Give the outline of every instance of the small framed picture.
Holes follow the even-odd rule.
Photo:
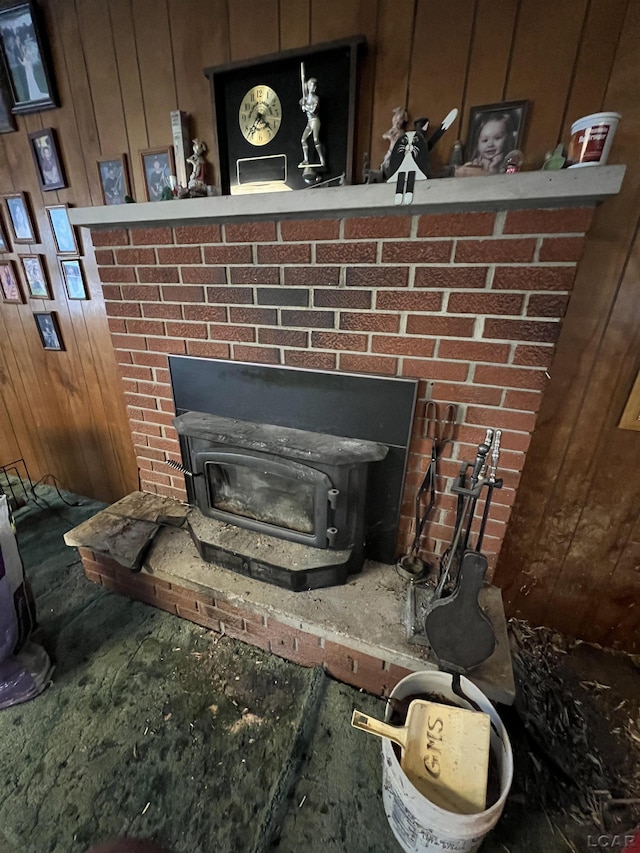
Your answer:
[[[32,298],[50,299],[51,297],[43,256],[39,255],[21,255],[20,259],[23,269],[25,280],[27,284],[29,295]]]
[[[30,133],[28,135],[41,190],[46,191],[56,190],[66,187],[66,182],[57,146],[54,128],[47,128],[42,130]]]
[[[162,200],[162,195],[165,188],[170,187],[169,177],[175,174],[173,147],[161,149],[148,149],[140,152],[145,182],[146,197],[148,201],[157,201]]]
[[[8,242],[4,227],[0,219],[0,253],[5,253],[11,251],[10,246]]]
[[[0,133],[14,132],[17,128],[15,120],[11,110],[13,103],[12,97],[5,71],[0,60]]]
[[[64,350],[62,339],[60,332],[57,316],[54,312],[39,312],[33,314],[44,350]]]
[[[40,28],[37,16],[37,10],[31,2],[23,2],[0,11],[0,46],[3,56],[14,103],[12,110],[14,114],[31,113],[58,106],[52,77],[49,70],[49,62],[44,45],[40,37]]]
[[[469,126],[466,147],[466,162],[480,167],[488,174],[498,174],[505,171],[505,163],[508,154],[520,148],[525,123],[528,101],[513,101],[472,107],[470,111]]]
[[[80,259],[60,259],[60,266],[69,299],[83,300],[88,298],[85,280]]]
[[[10,261],[2,261],[0,264],[0,288],[4,302],[13,303],[23,303],[23,297],[13,263]]]
[[[59,204],[45,207],[48,216],[56,247],[57,254],[79,254],[79,252],[74,230],[69,220],[67,204]]]
[[[124,204],[126,196],[131,196],[126,153],[117,158],[105,158],[97,161],[103,204],[108,205]]]
[[[38,242],[36,233],[29,214],[27,198],[24,192],[5,195],[5,201],[13,233],[13,241],[16,243],[34,243]]]

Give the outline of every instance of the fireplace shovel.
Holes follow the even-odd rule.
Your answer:
[[[390,739],[401,747],[401,768],[420,793],[439,807],[458,814],[473,814],[485,810],[490,746],[490,718],[486,713],[473,711],[417,699],[411,701],[404,726],[397,726],[382,722],[357,710],[353,711],[351,725],[373,734]]]

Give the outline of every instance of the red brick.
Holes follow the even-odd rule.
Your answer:
[[[531,366],[532,367],[542,367],[548,369],[552,361],[554,350],[554,346],[539,346],[521,345],[516,347],[513,359],[514,364]]]
[[[308,348],[308,332],[303,331],[267,328],[265,329],[258,329],[258,343],[279,346],[286,346],[304,348]]]
[[[318,244],[316,247],[316,263],[341,264],[376,263],[377,244],[372,242],[363,242],[361,243],[332,243]]]
[[[310,246],[301,243],[290,245],[284,244],[259,245],[257,248],[257,257],[258,263],[265,264],[310,264],[311,256]]]
[[[199,246],[191,246],[189,247],[179,247],[161,248],[157,249],[158,263],[165,265],[175,265],[198,264],[202,263],[202,252]]]
[[[435,383],[432,389],[433,399],[450,400],[456,403],[476,403],[482,405],[498,405],[501,401],[503,393],[502,388],[491,388],[487,386],[476,386],[468,384],[457,384]],[[454,471],[452,476],[456,475],[458,471]]]
[[[98,265],[112,265],[115,263],[114,252],[111,250],[103,249],[99,249],[95,251],[95,258]]]
[[[346,219],[344,225],[344,239],[357,239],[396,238],[409,237],[411,230],[411,216],[399,216],[359,217]]]
[[[350,287],[366,287],[387,288],[406,287],[408,284],[408,267],[386,268],[353,267],[346,270],[346,285]]]
[[[157,399],[161,398],[172,399],[171,389],[170,385],[153,382],[138,381],[138,393],[151,396]]]
[[[560,329],[560,323],[542,322],[525,320],[485,319],[483,337],[504,340],[524,341],[528,342],[537,341],[543,343],[553,343],[557,340]]]
[[[186,350],[185,340],[165,339],[157,339],[150,339],[147,341],[149,349],[153,351],[166,353],[174,355],[184,354]]]
[[[346,290],[333,290],[315,289],[313,292],[313,299],[315,307],[334,308],[357,308],[366,309],[371,307],[372,303],[372,296],[370,292],[358,290],[344,291]]]
[[[367,350],[367,337],[364,335],[335,333],[327,331],[314,331],[312,334],[312,346],[318,348],[340,351],[345,350],[361,352]]]
[[[151,248],[126,248],[116,250],[116,260],[119,265],[139,265],[141,264],[152,265],[156,263],[155,250]]]
[[[141,283],[178,283],[180,279],[177,267],[138,267],[138,278]]]
[[[442,306],[442,294],[438,292],[433,292],[421,291],[417,292],[395,291],[379,291],[376,295],[376,308],[384,310],[409,311],[439,311]]]
[[[533,260],[536,244],[536,239],[514,239],[461,240],[457,242],[455,254],[455,263],[502,263],[529,262]]]
[[[346,372],[352,372],[378,374],[394,376],[398,374],[398,360],[395,358],[388,358],[380,356],[366,355],[356,355],[349,353],[341,353],[339,358],[340,370]]]
[[[505,395],[504,404],[504,408],[518,409],[530,412],[538,412],[542,398],[541,392],[525,391],[507,390]]]
[[[128,334],[137,335],[150,335],[165,336],[165,326],[163,322],[151,320],[135,320],[133,319],[126,322]]]
[[[203,224],[199,225],[187,225],[175,227],[175,239],[177,244],[194,244],[217,243],[222,240],[221,226],[217,224]]]
[[[588,231],[593,215],[594,207],[581,208],[526,210],[508,211],[502,233],[509,234],[542,234],[583,233]]]
[[[308,267],[303,266],[299,267],[284,267],[284,285],[321,286],[338,286],[340,279],[340,268],[328,266],[323,267],[311,266]]]
[[[382,254],[382,263],[445,263],[449,261],[451,255],[452,241],[442,240],[443,241],[399,242],[383,243]]]
[[[340,317],[339,328],[343,330],[352,331],[366,331],[396,333],[399,331],[399,316],[391,314],[382,314],[369,312],[365,313],[347,312],[341,312]]]
[[[539,262],[577,262],[581,259],[584,248],[585,241],[584,237],[562,237],[554,238],[548,237],[543,240],[539,253]]]
[[[142,366],[130,365],[121,365],[117,371],[121,378],[127,378],[137,380],[146,380],[151,381],[153,377],[151,368]]]
[[[250,325],[278,325],[277,309],[268,308],[241,308],[229,308],[230,322],[234,323]]]
[[[110,300],[114,301],[118,301],[122,299],[122,292],[121,288],[117,285],[113,284],[104,285],[102,289],[103,293],[103,296],[106,301]]]
[[[332,353],[327,353],[308,351],[285,351],[285,364],[292,366],[311,369],[334,370],[337,364],[336,355]]]
[[[208,336],[206,323],[186,322],[182,323],[174,322],[166,322],[167,336],[189,339],[206,339]]]
[[[251,342],[255,341],[255,328],[248,326],[238,326],[214,324],[209,324],[209,337],[216,340],[237,341]]]
[[[425,315],[410,315],[407,319],[407,334],[459,337],[470,337],[474,334],[475,318],[448,317]]]
[[[253,262],[251,246],[247,245],[231,246],[203,246],[204,263],[209,264],[224,264],[249,264]]]
[[[456,381],[463,382],[467,380],[469,369],[468,363],[462,362],[449,362],[437,360],[414,359],[406,358],[403,364],[402,374],[406,376],[417,376],[424,377],[430,380]]]
[[[572,289],[575,276],[575,267],[498,267],[495,271],[494,277],[491,287],[495,290],[515,290],[568,291]]]
[[[94,247],[111,246],[125,246],[129,244],[129,237],[126,229],[96,230],[91,229],[91,238]]]
[[[154,227],[132,228],[131,232],[133,245],[165,245],[173,243],[173,235],[170,227],[163,226],[161,227]]]
[[[280,364],[280,355],[279,350],[275,348],[242,346],[236,344],[233,349],[234,358],[239,361],[253,362],[265,364]]]
[[[147,350],[145,338],[131,335],[114,334],[113,337],[113,343],[115,348],[126,350]]]
[[[457,292],[449,294],[447,309],[450,313],[513,315],[521,314],[524,302],[524,296],[515,294],[499,293]]]
[[[155,302],[160,301],[160,289],[155,286],[141,285],[137,285],[127,286],[122,288],[122,296],[123,300],[138,302],[146,301]]]
[[[140,306],[134,303],[124,302],[106,302],[105,305],[106,315],[112,317],[121,317],[132,318],[141,316],[141,311]]]
[[[567,307],[569,299],[569,295],[547,294],[531,294],[526,311],[527,316],[560,318],[564,317]]]
[[[261,242],[274,241],[277,239],[275,222],[267,221],[253,222],[225,223],[224,230],[225,239],[227,243],[250,242]]]
[[[149,443],[150,447],[162,451],[167,451],[173,453],[180,453],[180,448],[177,440],[172,440],[161,438],[149,437]]]
[[[204,302],[204,290],[202,287],[186,285],[181,285],[177,286],[165,286],[161,288],[162,298],[165,302],[192,303]]]
[[[173,427],[173,421],[175,416],[171,414],[157,411],[157,410],[152,411],[144,410],[144,417],[147,422],[151,424],[164,426],[167,427]],[[153,470],[161,470],[154,467],[153,465]],[[167,473],[172,474],[171,470]]]
[[[403,336],[374,336],[372,337],[371,348],[372,352],[377,353],[382,353],[394,355],[416,356],[427,357],[433,355],[435,344],[434,340],[407,337]]]
[[[447,289],[454,288],[485,288],[488,267],[417,267],[415,271],[414,287],[421,288]]]
[[[185,320],[199,320],[210,323],[222,323],[226,322],[227,316],[227,309],[221,305],[200,305],[195,303],[192,305],[183,305],[182,310]]]
[[[109,329],[112,334],[122,334],[126,332],[126,328],[124,320],[109,318],[107,319]]]
[[[489,385],[499,385],[505,388],[529,389],[542,391],[546,386],[547,380],[544,371],[532,369],[483,365],[476,365],[473,381],[480,384]]]
[[[182,319],[182,311],[181,306],[176,304],[154,303],[143,303],[143,313],[145,318]]]
[[[487,212],[465,213],[427,215],[420,216],[418,222],[417,236],[422,237],[469,236],[490,236],[493,232],[496,214]]]
[[[230,267],[230,281],[234,284],[258,284],[262,285],[279,284],[280,278],[279,268],[275,266],[268,267],[255,265],[246,267]]]
[[[226,272],[226,268],[213,266],[203,266],[199,267],[182,267],[181,271],[182,281],[186,284],[226,284],[227,280]]]
[[[303,241],[334,240],[339,237],[339,220],[331,219],[324,219],[320,220],[285,220],[280,223],[280,230],[283,241]]]
[[[206,291],[208,303],[239,304],[253,304],[253,292],[251,288],[229,287],[208,287]]]
[[[483,362],[506,363],[510,357],[511,346],[507,344],[495,344],[465,340],[459,341],[442,339],[439,343],[438,358]]]
[[[199,357],[229,359],[230,355],[229,345],[216,342],[187,341],[186,345],[187,355]]]
[[[170,386],[171,382],[170,371],[167,369],[159,369],[159,368],[154,371],[156,381]]]
[[[131,267],[99,267],[99,273],[101,281],[106,283],[111,282],[136,282],[135,268]]]
[[[309,328],[329,328],[333,329],[335,326],[335,316],[334,312],[326,311],[302,310],[293,310],[281,309],[281,326],[293,326]]]

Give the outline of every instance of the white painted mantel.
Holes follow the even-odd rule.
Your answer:
[[[621,165],[574,168],[557,171],[539,171],[497,176],[441,179],[416,182],[412,205],[395,205],[395,184],[378,184],[309,189],[292,192],[276,192],[79,208],[68,210],[73,225],[104,229],[269,219],[334,218],[349,216],[369,216],[393,213],[428,214],[517,209],[575,207],[591,205],[616,195],[620,190],[626,167]]]

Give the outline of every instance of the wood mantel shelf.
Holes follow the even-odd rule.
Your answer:
[[[362,185],[242,195],[78,208],[68,210],[73,225],[102,229],[267,219],[320,218],[397,213],[414,214],[452,213],[466,211],[575,207],[591,205],[618,194],[626,168],[623,164],[570,169],[557,171],[540,171],[476,178],[455,178],[421,181],[416,183],[412,205],[394,205],[395,186],[391,184]]]

